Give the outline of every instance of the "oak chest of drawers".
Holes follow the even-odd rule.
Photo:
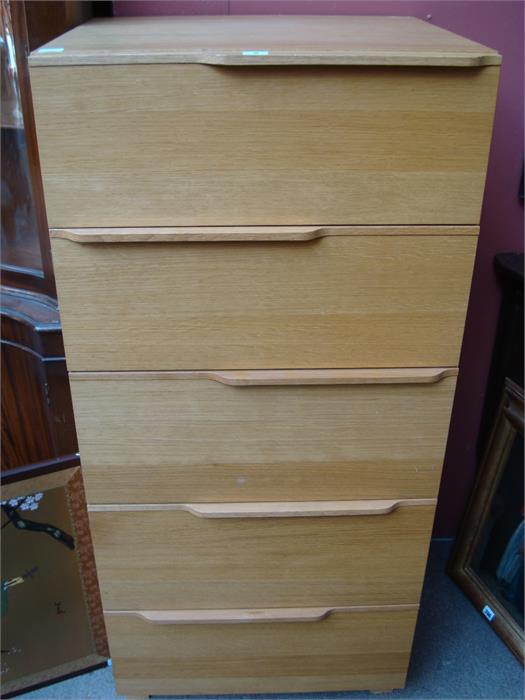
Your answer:
[[[349,17],[188,17],[95,20],[60,37],[31,55],[31,81],[55,269],[96,558],[118,691],[126,695],[275,692],[395,688],[405,681],[447,435],[477,236],[500,62],[496,52],[414,19]]]

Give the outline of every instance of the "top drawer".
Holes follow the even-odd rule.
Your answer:
[[[219,61],[216,54],[206,58],[161,56],[161,60],[189,60],[194,63],[158,63],[158,54],[136,56],[136,47],[112,56],[111,49],[92,51],[87,28],[83,46],[90,50],[73,56],[62,48],[43,48],[57,54],[37,54],[32,59],[31,80],[48,218],[51,227],[87,227],[245,225],[477,224],[479,220],[499,69],[496,65],[477,67],[397,65],[197,65],[196,61]],[[214,40],[211,32],[202,41]],[[388,51],[381,60],[388,64]],[[273,61],[263,55],[258,61]]]

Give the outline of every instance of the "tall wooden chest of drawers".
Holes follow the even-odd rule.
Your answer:
[[[395,688],[405,683],[450,416],[477,236],[500,62],[498,53],[415,19],[348,17],[188,17],[94,20],[64,35],[31,55],[31,81],[54,261],[97,564],[118,691],[128,695],[317,691]]]

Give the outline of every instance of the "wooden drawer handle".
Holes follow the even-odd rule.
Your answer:
[[[321,385],[375,384],[408,383],[435,383],[448,376],[457,374],[458,370],[454,368],[415,368],[413,369],[381,369],[371,370],[349,369],[303,370],[265,370],[221,371],[206,372],[206,378],[228,385],[233,386]]]
[[[51,238],[65,239],[77,243],[114,243],[211,242],[302,242],[315,240],[336,233],[338,229],[334,230],[322,227],[252,226],[238,227],[162,227],[140,228],[113,228],[50,229]],[[345,232],[348,227],[341,227]]]
[[[141,611],[131,610],[105,611],[105,615],[109,617],[126,616],[135,616],[151,624],[164,625],[206,624],[231,624],[285,622],[311,622],[320,621],[332,614],[338,612],[368,612],[376,610],[391,610],[395,611],[414,610],[419,606],[413,605],[354,606],[327,608],[289,608],[255,609],[186,610],[167,611],[163,610],[147,610]]]
[[[92,504],[87,507],[90,512],[119,511],[185,511],[195,516],[206,519],[264,518],[360,516],[367,515],[388,515],[403,506],[407,507],[420,506],[432,506],[436,504],[436,499],[403,499],[399,500],[326,501],[294,502],[209,503],[155,504]]]
[[[241,387],[247,386],[334,385],[393,384],[429,384],[436,383],[450,376],[457,376],[458,368],[449,367],[444,368],[356,369],[290,370],[281,370],[189,371],[103,372],[70,372],[71,380],[130,380],[134,381],[147,380],[177,380],[206,379],[230,386]]]
[[[69,240],[76,243],[168,243],[207,242],[211,243],[244,242],[304,242],[316,240],[326,237],[365,236],[455,236],[459,235],[477,236],[479,229],[475,226],[394,226],[377,225],[359,226],[338,225],[312,226],[238,226],[147,227],[89,228],[50,228],[50,238]]]

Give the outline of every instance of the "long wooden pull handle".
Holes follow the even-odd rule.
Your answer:
[[[447,377],[458,375],[458,369],[453,367],[444,368],[370,369],[333,369],[311,370],[207,370],[184,371],[106,372],[70,372],[70,379],[84,381],[103,379],[128,381],[155,380],[195,380],[204,379],[235,387],[266,386],[339,385],[386,384],[429,384],[436,383]]]
[[[436,504],[436,499],[402,499],[398,500],[327,501],[289,502],[208,503],[187,503],[165,504],[161,503],[149,504],[93,504],[88,506],[89,512],[120,511],[185,511],[197,517],[207,519],[268,518],[325,517],[376,515],[386,515],[402,507],[425,506],[432,506]]]
[[[166,227],[144,228],[106,228],[50,229],[51,238],[65,239],[77,243],[119,243],[202,242],[255,242],[259,241],[274,242],[302,242],[315,240],[331,234],[322,227],[256,226],[236,227]]]
[[[375,610],[416,610],[418,605],[384,605],[379,608],[375,606],[352,606],[328,608],[319,607],[309,608],[240,609],[202,610],[144,610],[140,611],[132,610],[105,611],[105,615],[109,617],[126,616],[135,616],[149,623],[159,625],[216,624],[234,624],[284,622],[312,622],[321,621],[333,613],[342,612],[367,612]]]
[[[436,383],[448,376],[458,375],[458,368],[405,368],[401,369],[336,369],[314,370],[247,370],[225,371],[205,371],[201,373],[206,378],[231,386],[326,385],[414,383],[421,384]]]
[[[439,226],[427,227],[423,231],[421,226],[349,226],[345,225],[305,226],[238,226],[145,227],[89,228],[50,228],[50,237],[56,239],[64,239],[78,243],[127,243],[198,242],[220,243],[233,242],[304,242],[317,240],[325,237],[342,236],[407,236],[436,235],[441,236],[464,235],[475,236],[479,230],[475,226]]]
[[[310,517],[356,516],[369,515],[385,515],[391,513],[404,505],[427,505],[436,503],[433,499],[413,499],[409,500],[346,501],[318,502],[278,502],[256,503],[214,503],[184,504],[184,509],[196,516],[203,518],[267,518]]]
[[[267,622],[318,621],[328,616],[331,612],[331,608],[319,608],[242,610],[188,610],[166,611],[158,610],[148,611],[110,611],[109,616],[136,616],[150,623],[159,625],[204,624],[219,624],[256,623]]]

